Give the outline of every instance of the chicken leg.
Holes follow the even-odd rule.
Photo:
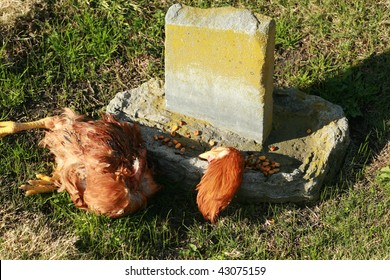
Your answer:
[[[17,122],[9,121],[0,122],[0,137],[26,130],[38,128],[44,128],[49,129],[52,125],[51,117],[47,117],[39,120],[30,122],[22,123]],[[41,174],[37,174],[36,176],[38,180],[32,180],[28,181],[28,185],[23,185],[19,188],[26,191],[26,197],[34,194],[53,192],[59,188],[54,184],[55,180],[51,177]]]
[[[23,185],[19,188],[26,191],[25,195],[28,196],[43,193],[49,193],[58,190],[58,186],[54,185],[56,180],[52,177],[46,175],[40,174],[36,174],[36,176],[38,180],[30,180],[28,181],[28,185]]]
[[[26,130],[38,128],[45,128],[50,129],[51,119],[51,117],[47,117],[39,120],[30,122],[22,123],[17,122],[9,121],[0,122],[0,137]]]

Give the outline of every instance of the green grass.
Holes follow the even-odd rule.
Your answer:
[[[182,3],[198,7],[226,6],[243,7],[274,17],[277,23],[275,62],[275,85],[281,87],[297,87],[311,94],[316,94],[342,106],[350,121],[352,142],[340,175],[334,183],[324,187],[320,201],[314,205],[270,204],[248,205],[233,201],[215,226],[204,222],[196,207],[194,191],[184,191],[178,186],[169,185],[152,200],[148,208],[129,217],[113,220],[77,210],[66,193],[39,196],[25,198],[18,187],[39,172],[49,173],[52,167],[52,159],[46,150],[39,149],[37,144],[44,134],[38,131],[9,136],[0,140],[0,258],[5,259],[298,259],[390,259],[388,247],[390,243],[389,183],[385,167],[390,163],[389,151],[390,101],[390,28],[387,2],[370,0],[310,1],[300,0],[252,1],[210,1],[196,0]],[[0,118],[25,121],[52,114],[59,108],[66,106],[93,117],[98,117],[108,103],[118,91],[135,87],[153,77],[163,78],[164,14],[173,1],[77,0],[41,0],[26,14],[17,16],[14,21],[0,24]]]

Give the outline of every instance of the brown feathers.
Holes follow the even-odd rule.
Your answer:
[[[160,189],[153,179],[146,162],[146,150],[138,125],[118,122],[110,115],[103,116],[102,120],[90,121],[66,108],[63,115],[50,118],[49,130],[41,144],[49,149],[54,154],[57,165],[53,177],[60,190],[66,190],[77,207],[112,217],[119,217],[136,211],[147,205],[147,199]]]
[[[198,207],[204,218],[214,223],[219,214],[231,201],[234,195],[239,188],[242,181],[244,165],[244,161],[239,151],[230,147],[219,147],[200,155],[200,157],[209,160],[209,166],[197,187],[198,192],[197,197],[197,201]]]

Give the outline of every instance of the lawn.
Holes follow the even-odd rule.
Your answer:
[[[198,7],[227,6],[244,7],[274,18],[277,22],[274,81],[276,87],[296,87],[310,94],[315,94],[342,106],[349,120],[352,141],[343,166],[335,182],[324,187],[319,201],[311,205],[279,204],[244,204],[233,201],[215,226],[204,222],[196,207],[194,190],[184,191],[176,186],[167,185],[163,191],[152,200],[148,208],[128,217],[114,220],[84,212],[75,207],[66,193],[25,197],[18,187],[33,177],[36,172],[50,173],[54,161],[49,153],[37,145],[43,135],[42,131],[23,132],[0,139],[0,259],[390,259],[390,182],[390,170],[385,168],[390,162],[390,2],[385,0],[333,0],[215,1],[194,0],[180,3]],[[106,0],[0,0],[0,120],[31,120],[56,113],[60,107],[69,107],[97,119],[117,92],[136,87],[153,77],[164,78],[164,17],[167,10],[175,1],[154,0],[150,1]]]

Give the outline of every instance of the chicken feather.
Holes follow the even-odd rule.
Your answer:
[[[209,166],[196,189],[198,191],[197,198],[197,205],[204,218],[214,224],[220,212],[228,206],[241,184],[243,176],[244,164],[244,160],[239,151],[231,147],[219,147],[200,155],[200,157],[209,160]]]
[[[0,137],[3,131],[3,135],[13,133],[11,127],[15,127],[14,132],[34,128],[44,128],[49,129],[39,144],[49,149],[55,157],[56,165],[50,183],[58,187],[58,191],[67,191],[76,207],[111,217],[120,217],[134,212],[146,206],[148,199],[159,190],[147,165],[147,154],[145,145],[138,125],[118,121],[112,116],[108,114],[103,116],[101,120],[90,120],[66,108],[61,115],[46,118],[39,121],[24,124],[11,122],[4,123],[0,128]],[[25,187],[22,189],[29,189],[33,186]]]

